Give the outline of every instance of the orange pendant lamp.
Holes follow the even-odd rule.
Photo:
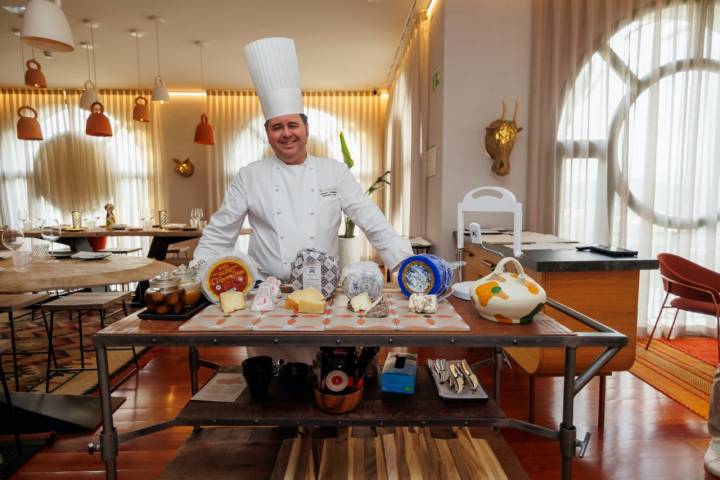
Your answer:
[[[47,82],[45,77],[42,71],[41,65],[33,58],[32,58],[26,62],[27,69],[25,73],[25,85],[29,87],[38,88],[47,88]]]
[[[91,112],[86,122],[86,134],[91,136],[106,137],[112,136],[112,128],[108,117],[104,113],[104,106],[99,102],[94,102],[91,106]]]
[[[215,145],[215,137],[214,130],[211,124],[209,123],[207,115],[204,112],[201,116],[200,122],[196,127],[195,131],[194,142],[203,145]],[[203,48],[208,44],[202,41],[195,41],[195,44],[199,47],[200,57],[201,87],[204,91],[204,73],[203,52]]]
[[[37,111],[29,106],[23,106],[18,109],[18,114],[19,118],[17,124],[17,138],[21,140],[42,140],[44,139],[40,125],[37,119]],[[28,110],[34,115],[32,116],[24,116],[22,112]]]
[[[203,113],[201,116],[201,121],[196,127],[195,131],[194,142],[199,144],[206,145],[214,145],[215,143],[214,129],[210,123],[208,123],[208,119],[207,115]]]
[[[133,116],[133,120],[143,123],[146,123],[150,122],[150,112],[149,103],[146,97],[139,95],[134,99]],[[140,39],[144,36],[143,32],[136,30],[131,30],[129,34],[136,39],[136,54],[137,62],[138,84],[138,90],[141,90],[141,73],[140,50]]]

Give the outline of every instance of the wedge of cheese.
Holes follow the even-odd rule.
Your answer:
[[[369,310],[371,307],[373,302],[371,301],[370,297],[367,292],[362,292],[362,293],[353,297],[350,301],[351,307],[354,312],[363,312]]]
[[[318,314],[323,314],[325,310],[325,300],[323,295],[316,289],[311,287],[305,289],[293,291],[286,300],[286,308],[290,309],[297,313]]]
[[[220,301],[222,312],[225,314],[229,314],[235,311],[244,309],[246,307],[244,299],[244,293],[233,290],[228,290],[220,294]]]

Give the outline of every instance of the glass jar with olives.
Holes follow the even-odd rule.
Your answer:
[[[164,272],[163,274],[150,280],[150,287],[145,291],[144,298],[146,307],[148,312],[158,314],[177,314],[181,312],[185,304],[185,290],[179,286],[178,279],[173,277],[169,272]]]
[[[173,276],[178,280],[178,286],[184,290],[185,292],[184,302],[185,306],[195,306],[200,300],[202,296],[201,284],[198,278],[198,272],[192,268],[187,268],[182,264],[178,269],[173,272]]]

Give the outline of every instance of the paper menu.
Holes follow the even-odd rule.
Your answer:
[[[246,387],[246,383],[242,373],[217,373],[214,377],[209,380],[207,384],[192,397],[192,400],[201,401],[226,402],[234,402],[242,393]]]

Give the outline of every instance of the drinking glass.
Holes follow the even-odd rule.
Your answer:
[[[13,260],[13,264],[16,268],[14,269],[18,271],[18,262],[16,258],[19,252],[17,251],[24,245],[24,235],[21,229],[6,226],[3,230],[0,236],[0,240],[7,249],[11,251]]]
[[[61,233],[61,228],[59,222],[55,219],[47,219],[43,221],[41,229],[41,234],[42,238],[50,243],[50,254],[51,258],[49,261],[54,263],[59,261],[54,258],[54,246],[53,242],[59,240]]]

